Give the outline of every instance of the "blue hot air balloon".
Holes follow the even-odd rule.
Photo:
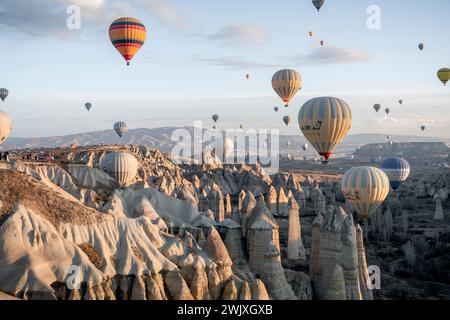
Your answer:
[[[397,157],[393,157],[391,158],[386,158],[381,164],[381,169],[386,173],[389,178],[391,187],[394,191],[398,189],[401,183],[405,181],[408,177],[410,173],[410,167],[409,163],[405,159]]]

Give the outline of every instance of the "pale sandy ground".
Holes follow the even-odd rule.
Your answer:
[[[2,292],[0,292],[0,300],[21,300],[17,298],[9,295]]]

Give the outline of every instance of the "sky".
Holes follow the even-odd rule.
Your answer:
[[[195,121],[203,121],[205,128],[212,125],[211,114],[220,114],[219,128],[236,128],[241,124],[248,128],[279,128],[282,134],[301,134],[297,122],[297,114],[304,102],[316,96],[336,96],[346,101],[352,110],[353,124],[350,133],[380,133],[417,135],[450,138],[450,87],[444,87],[435,74],[439,68],[450,67],[447,17],[443,16],[450,11],[450,0],[398,0],[326,0],[319,14],[309,0],[232,0],[222,1],[200,0],[191,1],[173,0],[0,0],[0,86],[10,90],[10,96],[0,106],[13,120],[13,137],[51,136],[110,129],[117,120],[125,121],[129,128],[176,126],[193,126]],[[108,27],[114,19],[124,15],[139,18],[147,27],[148,37],[144,46],[128,66],[109,41]],[[272,75],[281,68],[290,68],[300,71],[303,87],[288,108],[284,108],[271,86]],[[67,7],[74,4],[79,6],[81,15],[81,29],[67,29]],[[367,21],[373,15],[366,10],[373,4],[380,9],[380,29],[367,28]],[[389,117],[372,109],[375,102],[391,109]],[[291,115],[292,123],[287,129],[282,122],[283,115]],[[84,108],[84,102],[91,102],[94,108],[88,113]],[[421,42],[426,45],[422,53],[417,46]],[[420,125],[428,126],[425,134],[420,131]],[[275,105],[280,107],[278,114],[273,111]],[[313,31],[314,36],[310,39],[308,31]]]

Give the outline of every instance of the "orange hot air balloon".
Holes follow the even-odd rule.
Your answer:
[[[145,27],[143,23],[137,19],[128,17],[124,17],[116,20],[112,23],[109,29],[109,36],[111,41],[114,46],[124,58],[127,62],[127,65],[130,65],[130,61],[141,48],[144,44],[146,40],[147,32]]]

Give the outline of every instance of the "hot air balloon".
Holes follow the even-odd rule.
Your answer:
[[[422,126],[420,127],[422,131],[425,131],[426,130],[426,126]]]
[[[125,122],[119,121],[114,124],[114,131],[118,134],[120,138],[128,131],[127,126]]]
[[[391,139],[391,135],[387,135],[387,139],[390,140]]]
[[[244,128],[243,124],[240,124],[240,129],[243,129]]]
[[[0,88],[0,98],[2,101],[6,101],[5,100],[8,96],[9,95],[9,91],[8,90],[4,88]]]
[[[389,178],[382,170],[372,167],[362,166],[364,167],[354,167],[347,171],[342,178],[341,183],[341,189],[345,198],[351,203],[356,210],[359,216],[363,219],[367,219],[386,198],[389,192]]]
[[[344,139],[350,128],[352,123],[352,116],[351,111],[346,102],[338,98],[330,97],[318,97],[310,100],[305,103],[300,110],[298,116],[299,126],[305,137],[314,147],[320,155],[324,157],[326,163],[336,146]]]
[[[408,177],[410,173],[410,167],[409,163],[405,159],[397,157],[391,157],[393,158],[388,158],[383,161],[380,168],[386,173],[389,179],[391,187],[394,191],[397,190],[401,183],[405,181]]]
[[[139,163],[137,159],[132,155],[128,153],[124,152],[112,152],[107,154],[101,163],[101,168],[107,172],[110,176],[114,178],[119,185],[123,187],[135,181],[136,176],[139,167]]]
[[[12,122],[9,116],[4,112],[0,111],[0,145],[7,139],[10,134],[12,130]]]
[[[245,76],[247,80],[250,79],[250,75],[248,74],[245,75]]]
[[[283,118],[283,122],[287,125],[285,126],[289,126],[289,125],[291,121],[291,120],[290,116],[284,116]]]
[[[213,130],[216,130],[216,126],[213,126]]]
[[[424,48],[424,44],[422,43],[421,42],[418,46],[418,48],[422,51]]]
[[[324,46],[324,41],[322,39],[320,42],[321,47],[322,46]]]
[[[403,104],[403,100],[401,98],[399,101],[400,106],[401,105]]]
[[[219,117],[219,115],[215,114],[213,114],[212,117],[213,121],[216,122],[218,121]]]
[[[273,88],[283,101],[286,107],[288,106],[290,101],[296,94],[300,89],[301,91],[302,82],[300,74],[297,71],[289,69],[285,69],[279,71],[275,73],[272,79],[272,84]]]
[[[132,59],[145,43],[147,34],[146,29],[143,23],[137,19],[128,17],[124,17],[116,20],[112,23],[109,29],[109,36],[111,41],[114,46],[119,52],[127,62],[127,65],[129,65]]]
[[[86,107],[87,111],[90,111],[91,107],[92,109],[92,104],[90,103],[85,103],[85,109]]]
[[[374,108],[376,112],[379,112],[380,108],[381,110],[381,105],[379,104],[375,104],[373,108]]]
[[[448,68],[443,68],[438,71],[437,75],[440,81],[441,80],[445,86],[449,79],[450,81],[450,69]]]
[[[307,143],[303,143],[301,147],[302,147],[303,151],[306,151],[308,149],[309,145]]]
[[[313,36],[313,32],[311,30],[309,33],[310,38],[311,37]]]
[[[278,112],[279,108],[276,106],[275,108],[274,106],[274,111],[277,112]]]
[[[315,6],[318,12],[319,12],[325,1],[326,0],[312,0],[313,5]]]
[[[385,111],[386,114],[389,114],[390,112],[390,108],[386,108]]]

